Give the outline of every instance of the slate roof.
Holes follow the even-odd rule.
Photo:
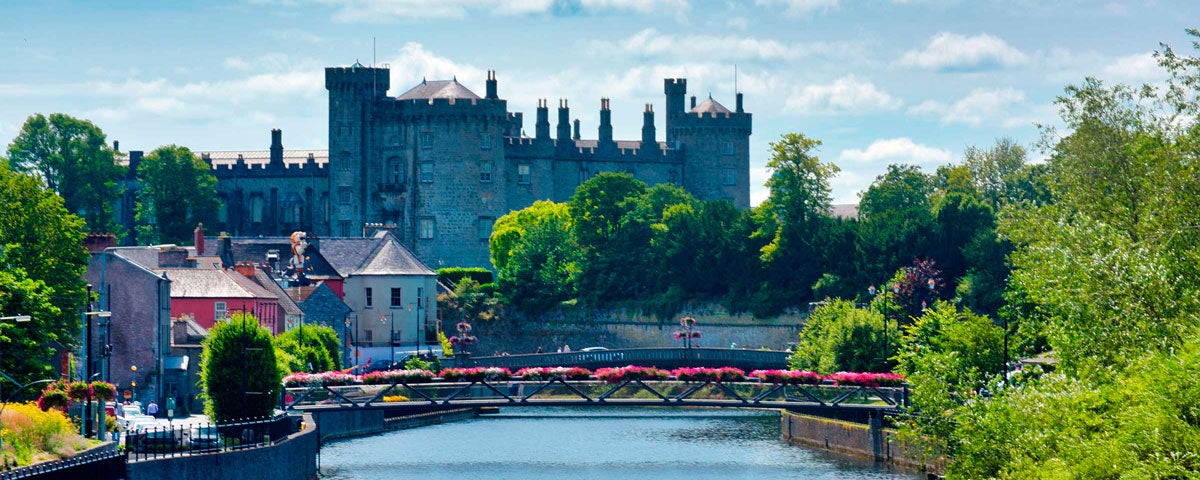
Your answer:
[[[113,253],[127,260],[144,268],[151,269],[157,269],[158,265],[159,253],[157,248],[149,247],[116,247],[108,249]]]
[[[339,274],[343,279],[352,275],[437,275],[397,241],[394,236],[387,232],[379,232],[372,238],[352,237],[321,238],[319,252]]]
[[[279,268],[285,268],[291,255],[291,242],[289,237],[263,237],[259,238],[233,238],[231,243],[234,262],[251,262],[257,264],[265,264],[268,251],[277,249],[279,256]],[[305,274],[311,278],[323,278],[344,277],[321,255],[313,254],[316,250],[311,247],[306,253],[308,257],[309,271]],[[206,242],[206,251],[210,248],[215,252],[219,237],[207,237]],[[322,238],[318,241],[323,245],[326,239]]]
[[[171,298],[256,298],[275,299],[277,296],[250,280],[233,271],[205,269],[181,268],[155,269],[157,274],[164,274],[171,282]]]
[[[298,304],[305,314],[306,323],[328,325],[339,331],[344,330],[344,322],[346,315],[352,311],[325,282],[321,282],[306,299]]]
[[[424,80],[420,83],[396,98],[400,100],[444,98],[465,99],[479,99],[481,98],[464,86],[454,80],[440,80],[430,81]]]
[[[259,285],[276,296],[279,300],[278,305],[282,307],[286,315],[303,315],[304,313],[300,307],[293,301],[290,295],[271,278],[269,274],[261,269],[256,268],[253,280]]]
[[[700,113],[727,114],[732,113],[731,111],[713,99],[711,96],[698,105],[690,110],[689,113]]]

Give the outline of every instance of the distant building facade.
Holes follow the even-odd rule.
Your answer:
[[[214,168],[222,207],[215,228],[239,237],[287,235],[293,231],[304,231],[327,237],[370,236],[378,225],[385,225],[398,240],[430,267],[459,266],[490,266],[487,243],[495,219],[539,200],[566,201],[580,184],[601,172],[626,172],[649,184],[675,183],[701,199],[727,199],[740,208],[749,208],[749,139],[752,123],[738,92],[732,111],[710,97],[697,105],[694,95],[688,107],[686,79],[665,79],[665,142],[657,141],[654,107],[645,105],[641,139],[614,140],[609,99],[600,99],[598,139],[582,140],[578,120],[572,121],[567,100],[559,100],[555,129],[552,136],[549,101],[539,99],[531,137],[526,135],[521,112],[509,112],[507,102],[499,97],[495,73],[489,71],[483,98],[455,80],[424,81],[395,97],[388,96],[390,70],[355,66],[325,69],[329,106],[328,150],[283,150],[281,131],[273,130],[269,151],[199,153]]]

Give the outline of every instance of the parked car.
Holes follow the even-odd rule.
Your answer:
[[[597,352],[610,350],[608,348],[599,346],[594,346],[596,347],[587,347],[580,350],[582,352]]]
[[[188,433],[185,439],[186,444],[191,450],[206,451],[217,450],[221,448],[222,443],[222,439],[218,429],[214,426],[193,426]]]
[[[154,426],[156,427],[148,427],[135,431],[127,436],[126,441],[127,448],[135,452],[166,451],[171,451],[181,449],[182,445],[182,440],[177,434],[180,432],[176,429]]]

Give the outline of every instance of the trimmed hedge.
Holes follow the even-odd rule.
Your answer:
[[[446,282],[450,284],[455,285],[464,278],[471,278],[477,283],[482,285],[493,283],[494,279],[491,271],[485,268],[479,267],[450,267],[437,269],[438,280]]]

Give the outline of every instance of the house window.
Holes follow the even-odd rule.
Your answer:
[[[723,145],[722,153],[725,155],[733,155],[735,152],[734,141],[725,141]]]
[[[481,139],[481,150],[490,150],[492,147],[492,139],[490,135],[483,135]]]
[[[373,342],[373,330],[368,329],[364,331],[365,337],[365,342],[369,343]]]
[[[728,186],[732,185],[736,185],[736,174],[734,169],[731,168],[727,168],[722,171],[722,184]]]
[[[228,317],[227,302],[219,301],[214,303],[214,321],[225,321]]]
[[[389,161],[388,168],[388,178],[390,184],[397,185],[403,183],[404,177],[403,160],[393,158]]]
[[[373,308],[373,289],[369,287],[365,289],[365,308]]]
[[[432,132],[422,132],[420,135],[420,140],[421,148],[427,150],[432,149],[433,145],[433,137]]]
[[[390,306],[393,308],[402,308],[402,288],[390,288]]]
[[[477,233],[479,238],[485,240],[489,239],[494,223],[494,219],[490,217],[479,217],[477,224]]]
[[[482,162],[480,165],[480,181],[484,183],[490,183],[492,180],[493,168],[493,164],[490,162]]]
[[[339,205],[350,205],[351,203],[352,191],[350,186],[346,185],[338,186],[338,197]]]
[[[419,238],[424,239],[434,239],[434,232],[435,228],[434,219],[430,218],[422,218],[419,222]]]
[[[433,183],[433,163],[421,163],[420,166],[420,183]]]
[[[528,164],[519,164],[518,167],[518,184],[526,185],[531,183],[531,177],[530,168]]]

